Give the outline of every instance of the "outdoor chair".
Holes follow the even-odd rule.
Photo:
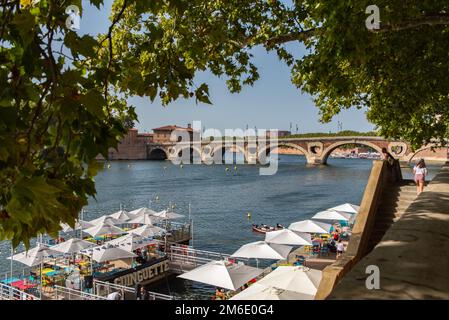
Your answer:
[[[296,261],[292,264],[295,266],[305,266],[306,260],[306,258],[304,256],[300,255],[296,255]]]
[[[304,246],[304,253],[308,255],[310,255],[312,252],[313,251],[312,246]]]
[[[329,254],[329,250],[327,245],[323,246],[322,245],[320,252],[321,255],[325,255],[328,256]]]

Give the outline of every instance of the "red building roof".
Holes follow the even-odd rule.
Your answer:
[[[153,131],[171,131],[169,132],[176,130],[185,130],[191,132],[193,132],[193,129],[191,128],[187,128],[181,127],[174,125],[169,125],[161,127],[158,128],[154,128]]]

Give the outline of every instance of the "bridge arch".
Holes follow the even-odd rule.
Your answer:
[[[164,148],[158,147],[156,147],[149,150],[148,155],[148,159],[151,160],[167,160],[168,158],[168,152]]]
[[[339,147],[344,145],[351,144],[362,145],[370,147],[375,150],[381,154],[382,152],[382,147],[379,146],[372,142],[361,140],[348,140],[346,141],[339,141],[334,143],[327,147],[323,150],[321,158],[321,162],[322,164],[326,164],[329,157],[332,152]]]
[[[409,164],[410,164],[412,160],[416,157],[416,155],[422,151],[430,149],[433,147],[437,147],[436,146],[435,144],[431,144],[420,148],[417,150],[412,152],[406,156],[405,161]]]
[[[224,157],[227,149],[235,148],[238,151],[233,151],[233,154],[236,154],[238,152],[242,153],[244,158],[245,163],[247,160],[247,152],[244,147],[240,146],[242,145],[236,144],[235,143],[231,145],[225,145],[221,144],[215,147],[211,146],[212,152],[210,153],[211,157],[215,159],[215,155],[217,152],[221,152],[222,161],[224,162]],[[207,145],[206,147],[203,148],[207,148]]]
[[[294,143],[280,142],[279,141],[276,148],[286,147],[289,148],[295,149],[303,153],[303,154],[306,158],[307,159],[309,155],[308,151],[299,145]],[[264,158],[270,154],[271,152],[271,146],[269,145],[259,150],[257,156],[258,162],[262,157]]]
[[[174,155],[183,161],[183,162],[187,160],[183,155],[184,150],[185,151],[188,151],[190,154],[189,158],[190,162],[190,163],[194,163],[194,160],[196,160],[196,156],[201,162],[201,157],[202,153],[201,150],[196,147],[192,146],[185,146],[175,150]]]

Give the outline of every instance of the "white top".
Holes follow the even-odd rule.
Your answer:
[[[414,169],[413,168],[415,174],[421,174],[425,176],[426,174],[427,176],[427,168],[421,168],[417,166],[415,166]]]
[[[107,297],[107,300],[121,300],[121,296],[119,292],[112,292],[114,293],[110,293]]]
[[[344,250],[344,244],[340,242],[340,243],[337,244],[337,251],[339,251],[343,252]]]

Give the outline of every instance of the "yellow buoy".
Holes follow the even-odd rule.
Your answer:
[[[237,171],[237,166],[234,166],[234,170]]]
[[[248,212],[247,215],[248,220],[250,220],[252,216],[250,212]]]
[[[108,169],[112,167],[111,166],[109,163],[107,166]]]
[[[183,167],[182,163],[180,166],[181,170]]]
[[[226,167],[225,171],[229,171],[229,169],[230,168]]]

